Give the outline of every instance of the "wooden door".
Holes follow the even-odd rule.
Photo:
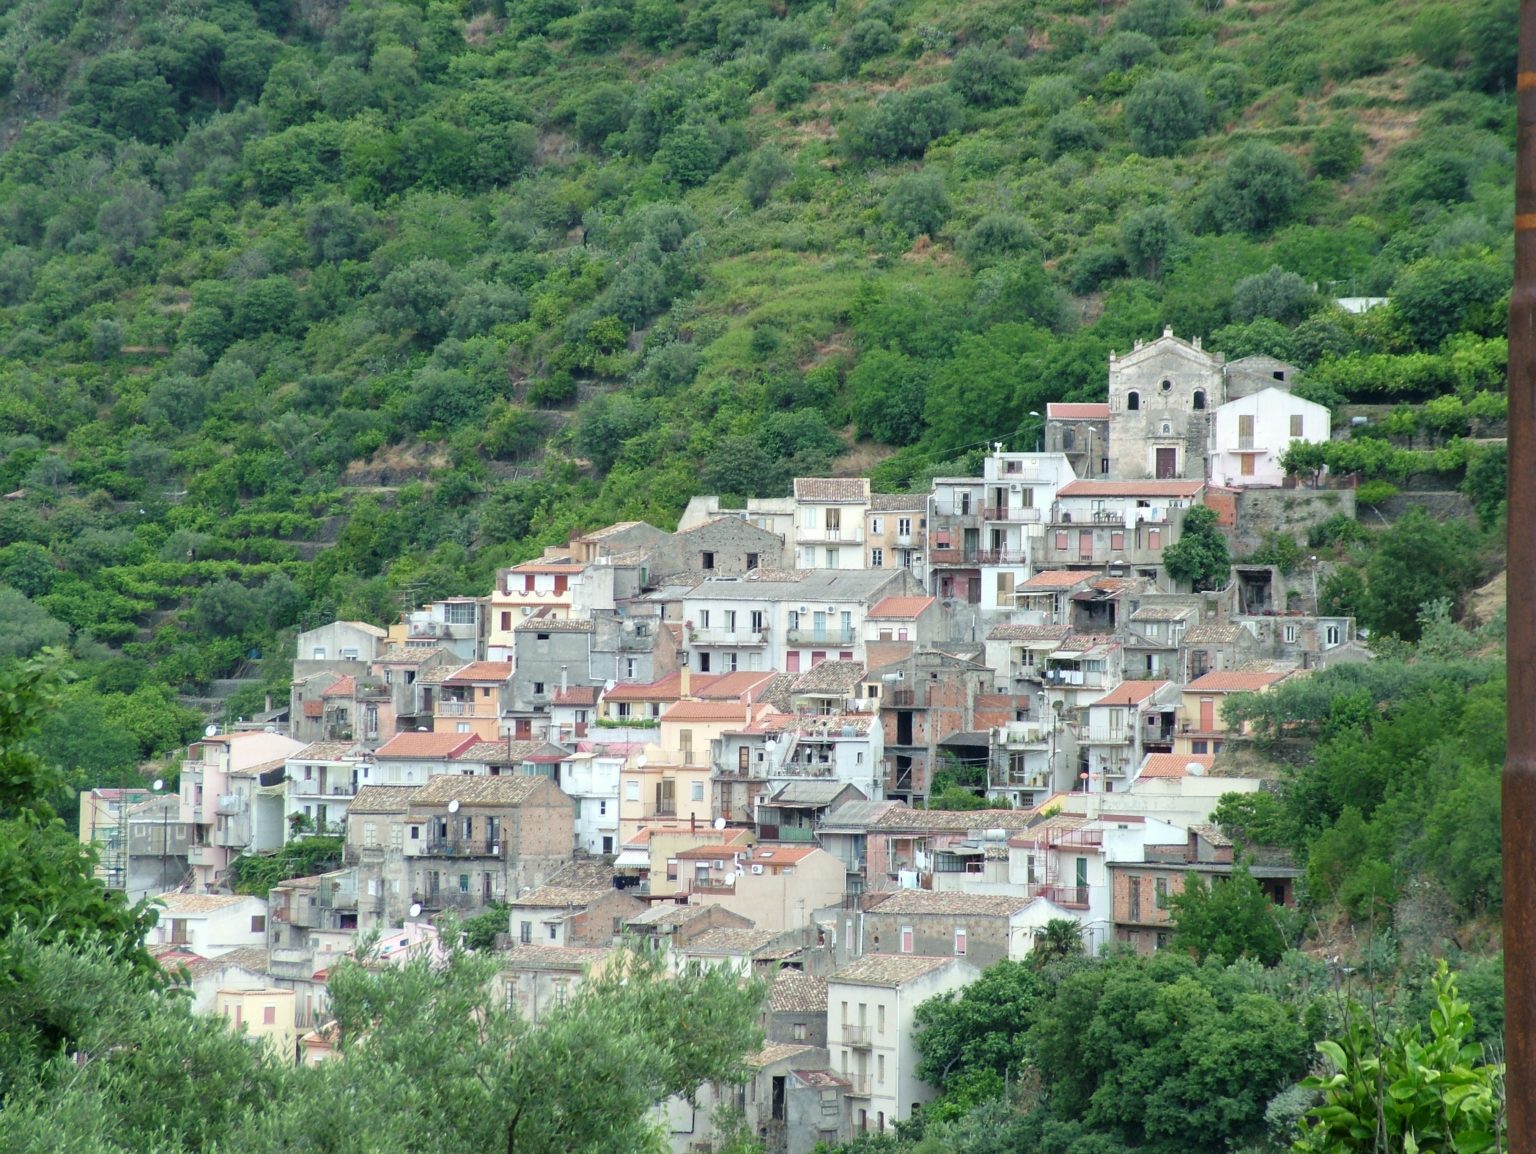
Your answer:
[[[1157,447],[1156,451],[1156,478],[1161,479],[1174,479],[1177,475],[1177,449],[1173,447]]]

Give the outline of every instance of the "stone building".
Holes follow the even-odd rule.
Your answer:
[[[1211,412],[1227,399],[1222,357],[1204,352],[1199,338],[1189,342],[1175,337],[1169,327],[1158,340],[1137,343],[1131,352],[1122,356],[1111,355],[1108,382],[1110,417],[1109,471],[1112,478],[1205,479]]]

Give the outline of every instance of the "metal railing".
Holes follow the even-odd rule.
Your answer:
[[[427,856],[499,856],[502,851],[502,847],[499,841],[493,838],[433,838],[427,840],[420,852]]]
[[[436,708],[438,713],[444,716],[465,717],[498,717],[500,708],[492,702],[471,702],[448,700],[439,700]]]
[[[697,629],[689,631],[688,639],[693,645],[708,646],[759,646],[767,644],[768,629],[749,630]]]
[[[851,1048],[858,1049],[869,1049],[872,1045],[871,1031],[868,1026],[858,1025],[845,1025],[842,1029],[844,1043]]]
[[[786,636],[787,643],[793,645],[852,645],[857,639],[857,631],[851,627],[847,629],[837,629],[793,628],[788,630]]]

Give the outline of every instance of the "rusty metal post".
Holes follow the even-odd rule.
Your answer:
[[[1509,316],[1508,526],[1507,753],[1502,792],[1507,1084],[1507,1150],[1523,1153],[1536,1151],[1536,0],[1521,0],[1518,35],[1515,277]]]

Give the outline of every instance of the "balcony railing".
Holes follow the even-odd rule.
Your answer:
[[[1025,550],[994,549],[990,550],[976,549],[935,549],[930,551],[929,557],[930,563],[935,565],[969,567],[974,566],[1012,564],[1024,565],[1030,561],[1030,554]]]
[[[187,851],[188,864],[192,866],[207,865],[213,864],[214,857],[213,852],[213,847],[203,844],[188,844]]]
[[[293,783],[293,794],[300,796],[333,797],[350,797],[355,796],[356,791],[355,787],[349,784],[341,784],[327,783],[319,780],[303,779]]]
[[[809,826],[783,825],[771,823],[759,823],[759,836],[762,840],[783,842],[810,843],[815,841],[815,829]]]
[[[1037,523],[1043,520],[1043,510],[1033,507],[1007,506],[986,507],[983,512],[983,519],[987,521],[995,521],[1019,523]]]
[[[241,794],[226,794],[219,796],[215,809],[215,814],[227,816],[237,815],[245,812],[247,807],[247,799]]]
[[[850,1096],[866,1098],[871,1096],[870,1079],[867,1074],[846,1074],[842,1076],[850,1083]]]
[[[796,530],[796,539],[802,543],[827,543],[831,544],[848,543],[861,543],[863,539],[862,525],[855,523],[846,528],[840,527],[822,527],[800,528]]]
[[[503,850],[502,844],[496,839],[478,838],[432,838],[423,843],[419,854],[425,856],[469,857],[500,856]]]
[[[499,716],[499,706],[491,701],[471,702],[448,700],[439,700],[436,709],[441,716],[458,717],[475,717],[494,718]]]
[[[871,1032],[868,1026],[854,1025],[845,1025],[842,1029],[843,1036],[845,1044],[851,1048],[858,1049],[868,1049],[872,1046]]]
[[[1032,896],[1038,896],[1065,908],[1086,909],[1089,905],[1089,886],[1037,885],[1029,888],[1033,891]]]
[[[857,639],[857,631],[851,627],[845,630],[840,628],[835,629],[793,628],[787,631],[786,640],[789,645],[821,645],[836,646],[853,645]]]
[[[704,646],[758,647],[768,644],[768,633],[767,629],[731,631],[712,629],[694,629],[689,632],[689,640],[693,645]]]
[[[643,805],[641,813],[642,819],[648,819],[664,817],[676,817],[678,810],[676,801],[667,801],[659,803],[647,803]]]

